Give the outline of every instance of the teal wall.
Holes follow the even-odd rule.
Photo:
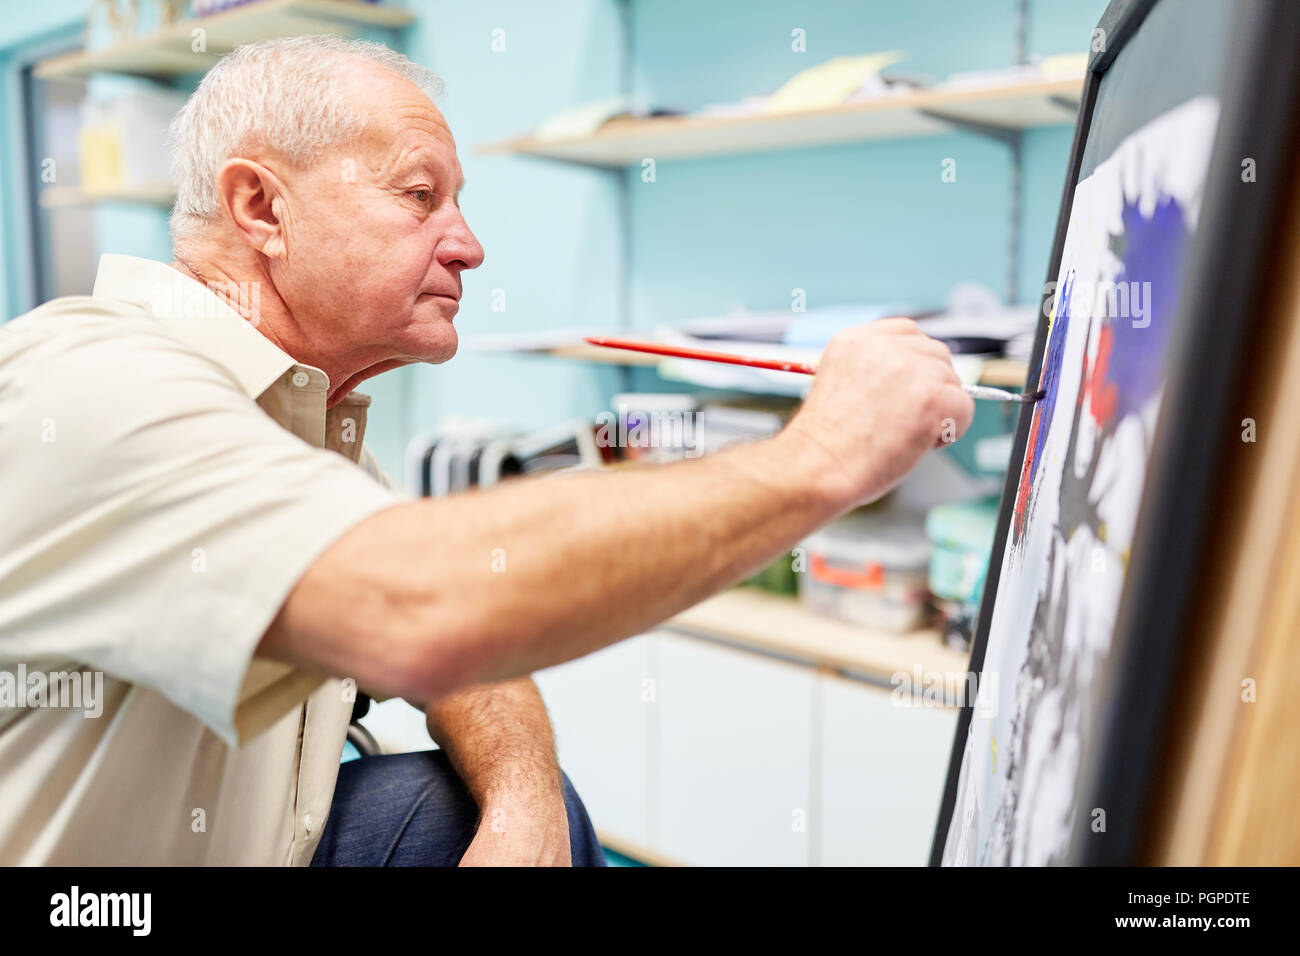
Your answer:
[[[1022,146],[1022,175],[1021,190],[1022,210],[1019,261],[1019,301],[1027,303],[1038,302],[1046,279],[1049,257],[1062,198],[1067,162],[1074,131],[1072,126],[1027,131]]]
[[[488,253],[483,268],[467,275],[458,325],[463,335],[563,327],[615,328],[628,304],[630,325],[643,329],[664,321],[746,308],[788,309],[793,288],[805,289],[809,307],[863,301],[939,302],[955,282],[974,278],[1003,293],[1008,271],[1010,163],[1007,148],[972,133],[657,164],[655,183],[643,183],[639,169],[609,173],[525,158],[477,155],[474,145],[522,133],[562,108],[619,93],[627,82],[643,104],[688,109],[775,88],[796,71],[837,55],[898,48],[907,54],[900,68],[941,79],[953,72],[1005,66],[1015,62],[1015,0],[628,0],[479,0],[410,0],[421,19],[394,41],[407,55],[441,73],[447,85],[441,105],[457,138],[467,182],[461,205]],[[526,428],[596,411],[622,386],[658,387],[655,376],[554,360],[463,353],[447,366],[402,369],[366,383],[375,400],[369,442],[387,469],[397,473],[406,439],[452,416],[507,421]],[[0,299],[13,309],[21,289],[22,235],[14,215],[17,120],[9,65],[26,48],[76,26],[87,0],[48,0],[13,11],[0,24],[5,182],[0,201],[5,272],[0,275]],[[1037,301],[1059,204],[1072,129],[1064,127],[1026,133],[1023,146],[1022,217],[1016,287],[1020,301]],[[1085,50],[1105,0],[1030,0],[1026,42],[1031,55]],[[167,257],[165,214],[158,210],[104,207],[98,218],[102,250]],[[807,34],[807,53],[792,53],[789,33],[798,26]],[[941,163],[956,159],[957,182],[942,182]],[[495,29],[504,30],[505,52],[492,52]]]
[[[464,277],[464,297],[456,323],[462,335],[568,327],[609,328],[620,312],[624,254],[618,212],[617,175],[510,157],[476,155],[474,145],[520,134],[556,111],[619,93],[623,57],[618,4],[605,0],[570,0],[561,4],[514,0],[470,4],[440,1],[410,5],[422,13],[418,23],[407,31],[405,53],[441,74],[447,87],[440,105],[456,137],[466,181],[461,207],[487,252],[483,267]],[[575,415],[593,415],[618,388],[619,374],[611,366],[594,369],[567,362],[462,353],[447,365],[411,367],[366,383],[379,410],[397,398],[404,417],[395,435],[375,433],[375,450],[386,466],[399,460],[405,436],[436,428],[445,414],[500,420],[526,427],[550,424]],[[505,52],[492,52],[495,29],[504,30]],[[504,311],[493,311],[494,298],[504,295]]]
[[[1062,197],[1066,167],[1073,134],[1073,125],[1027,131],[1022,142],[1021,227],[1019,258],[1019,298],[1021,302],[1036,303],[1040,300]],[[1089,49],[1092,32],[1107,4],[1101,0],[1032,0],[1029,7],[1027,45],[1030,51],[1043,56]]]

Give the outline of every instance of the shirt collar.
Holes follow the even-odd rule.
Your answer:
[[[236,310],[227,305],[226,301],[257,301],[248,287],[230,289],[224,298],[206,286],[164,263],[132,256],[106,253],[101,257],[92,295],[139,306],[162,321],[176,336],[229,370],[249,397],[256,399],[286,371],[295,366],[314,371],[324,378],[324,372],[297,362],[263,335]]]

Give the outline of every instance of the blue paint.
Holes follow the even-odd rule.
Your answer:
[[[1039,467],[1043,447],[1054,418],[1055,406],[1060,390],[1061,371],[1071,316],[1071,295],[1076,275],[1072,269],[1068,274],[1060,292],[1047,346],[1040,386],[1046,393],[1036,407],[1035,414],[1037,419],[1030,477],[1031,485]]]
[[[1179,289],[1190,231],[1182,206],[1173,197],[1161,196],[1149,216],[1144,216],[1136,202],[1125,200],[1122,211],[1123,267],[1115,278],[1116,286],[1141,289],[1145,313],[1142,318],[1119,316],[1110,318],[1108,323],[1112,328],[1113,342],[1104,379],[1105,383],[1116,387],[1115,421],[1136,413],[1161,389],[1165,375],[1167,350],[1179,298]]]

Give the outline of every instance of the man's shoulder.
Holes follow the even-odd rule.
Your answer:
[[[149,311],[122,301],[90,296],[56,298],[0,327],[0,421],[17,426],[27,418],[75,420],[109,435],[129,423],[160,414],[234,407],[251,414],[258,410],[230,371],[175,335]]]
[[[52,299],[17,317],[0,327],[5,332],[16,329],[51,330],[92,326],[105,322],[139,321],[146,322],[161,330],[161,325],[152,319],[151,314],[140,306],[110,298],[90,295],[70,295]]]
[[[89,346],[117,348],[150,340],[168,344],[180,344],[164,325],[146,310],[128,303],[96,296],[78,295],[55,298],[0,326],[0,367],[24,360],[48,361],[63,353]]]
[[[27,380],[32,372],[52,381],[71,374],[84,385],[88,369],[98,370],[95,380],[116,388],[126,388],[133,379],[142,383],[155,378],[210,380],[240,391],[230,371],[206,355],[145,307],[105,297],[79,295],[56,298],[0,326],[0,378]]]

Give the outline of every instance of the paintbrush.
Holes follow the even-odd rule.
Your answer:
[[[666,345],[658,343],[597,336],[588,336],[584,340],[593,345],[679,358],[683,358],[764,369],[813,375],[817,372],[813,366],[805,363],[782,360],[767,359],[722,352]],[[1046,392],[1018,393],[992,387],[976,385],[962,385],[963,390],[973,398],[978,399],[1022,403],[1037,402]]]

